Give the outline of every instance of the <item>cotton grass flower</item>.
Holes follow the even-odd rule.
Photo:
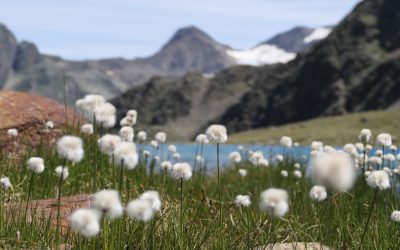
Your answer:
[[[313,141],[310,146],[311,150],[322,151],[323,147],[323,143],[319,141]]]
[[[79,137],[67,135],[59,139],[57,143],[57,152],[60,157],[64,158],[73,162],[76,163],[80,162],[83,158],[84,154],[83,145],[83,141]]]
[[[118,165],[122,166],[127,169],[134,169],[136,166],[138,162],[138,155],[136,149],[136,145],[132,142],[120,142],[116,147],[113,154],[114,154],[114,163]]]
[[[371,131],[372,130],[368,129],[365,128],[361,130],[358,137],[364,144],[368,142],[370,139],[372,135]]]
[[[396,158],[393,154],[389,153],[390,154],[385,154],[384,157],[384,159],[390,162],[396,161],[395,160]]]
[[[197,134],[195,141],[196,139],[196,143],[203,144],[208,144],[209,142],[209,138],[208,140],[207,135],[203,134],[199,134],[198,136]]]
[[[288,172],[286,170],[282,170],[280,173],[282,177],[286,177],[284,178],[288,177]]]
[[[28,169],[32,171],[37,174],[39,174],[43,172],[45,168],[44,163],[44,162],[43,158],[37,157],[32,157],[27,160],[28,168]]]
[[[241,177],[245,177],[247,174],[247,170],[243,169],[239,169],[238,172]]]
[[[396,152],[398,149],[399,148],[395,145],[391,145],[390,148],[391,151]]]
[[[329,145],[325,145],[324,147],[323,145],[323,152],[330,153],[336,152],[337,150],[333,147]]]
[[[4,190],[9,190],[7,189],[12,188],[12,185],[8,177],[4,177],[0,178],[0,183],[1,185]]]
[[[126,126],[122,127],[119,131],[119,136],[121,137],[122,141],[125,141],[132,142],[134,138],[134,130],[133,128],[128,126]]]
[[[100,149],[101,152],[110,156],[114,153],[115,149],[120,142],[122,141],[120,136],[116,135],[106,134],[99,139],[98,140],[98,145]]]
[[[315,201],[320,202],[326,199],[327,197],[327,192],[325,187],[324,186],[320,186],[316,185],[312,187],[309,194],[310,198]]]
[[[281,136],[280,143],[281,145],[285,147],[290,148],[292,145],[292,138],[291,138],[287,136],[283,136],[282,138]]]
[[[390,218],[393,222],[398,222],[399,224],[400,220],[400,211],[395,210],[395,211],[392,212]]]
[[[299,170],[294,170],[293,173],[294,177],[300,179],[302,178],[302,172]]]
[[[176,180],[182,179],[187,180],[191,178],[192,176],[192,170],[191,165],[185,162],[181,162],[183,163],[177,163],[173,165],[171,170],[170,173],[171,177]]]
[[[173,154],[173,157],[176,161],[180,159],[181,157],[180,153],[177,152]]]
[[[286,190],[275,188],[269,188],[261,193],[260,198],[260,203],[259,205],[261,210],[268,213],[270,215],[276,217],[282,217],[287,213],[289,209],[288,198],[288,194]]]
[[[348,154],[340,151],[333,153],[322,153],[318,156],[312,160],[309,170],[314,183],[328,187],[340,192],[350,190],[354,184],[356,176],[356,170],[353,164],[353,160],[351,158]]]
[[[276,154],[278,155],[274,155],[273,160],[274,163],[277,164],[283,162],[283,158],[284,159],[282,154]]]
[[[302,168],[301,167],[300,163],[295,163],[294,166],[294,168],[298,169]]]
[[[116,110],[115,106],[110,103],[102,103],[95,108],[94,113],[95,115],[96,123],[104,128],[111,128],[115,126],[116,120]]]
[[[158,132],[155,134],[155,138],[158,143],[165,143],[167,139],[167,134],[164,132]]]
[[[377,188],[380,190],[384,190],[390,188],[390,185],[389,176],[385,171],[381,170],[376,170],[378,171],[373,171],[367,178],[366,180],[368,185],[369,186],[373,188]]]
[[[154,211],[152,207],[152,203],[147,200],[137,199],[136,199],[129,202],[126,208],[126,212],[129,218],[140,221],[147,222],[151,220],[154,216]]]
[[[83,114],[90,120],[92,120],[94,115],[95,109],[102,104],[104,104],[106,101],[105,97],[104,97],[100,95],[86,95],[83,99],[78,99],[75,103],[76,108],[77,106],[78,112],[84,113]]]
[[[235,197],[234,204],[238,207],[249,207],[251,204],[251,200],[249,195],[238,195]]]
[[[92,124],[88,123],[83,125],[82,124],[80,131],[83,134],[88,135],[92,135],[94,133],[94,129]]]
[[[14,128],[9,129],[7,131],[7,135],[10,137],[14,137],[18,136],[18,130]]]
[[[160,197],[159,192],[151,190],[145,192],[139,196],[139,199],[144,200],[146,200],[150,202],[151,203],[151,207],[155,213],[161,210],[161,207],[162,205]]]
[[[390,134],[386,133],[382,133],[378,135],[376,141],[379,146],[386,147],[390,147],[392,144],[392,139]]]
[[[177,150],[176,146],[171,144],[171,145],[168,146],[168,151],[173,154],[173,153],[177,152]]]
[[[82,208],[74,211],[70,217],[71,229],[74,231],[76,231],[81,234],[85,237],[89,238],[97,235],[100,231],[100,225],[101,213],[94,209],[90,209]]]
[[[345,145],[344,144],[343,151],[344,151],[348,153],[349,155],[354,156],[358,154],[357,148],[356,148],[354,144],[349,143]]]
[[[261,151],[257,151],[255,152],[251,152],[250,154],[249,161],[254,165],[258,165],[261,160],[264,159],[263,152]]]
[[[225,126],[216,124],[212,124],[214,125],[211,125],[207,128],[206,133],[208,140],[213,143],[225,143],[227,140],[228,139],[227,134],[227,130]]]
[[[99,191],[93,195],[93,199],[91,203],[91,207],[100,211],[104,214],[103,215],[111,219],[115,219],[121,217],[123,213],[123,208],[120,199],[118,191],[114,190],[102,190],[100,191]]]
[[[155,149],[157,149],[159,145],[158,141],[154,140],[152,140],[151,142],[150,140],[150,145]]]
[[[55,169],[55,171],[56,175],[64,180],[68,178],[69,174],[69,172],[68,167],[58,166]]]
[[[269,165],[269,161],[266,159],[264,158],[260,160],[258,164],[258,166],[263,167],[268,167]]]
[[[169,161],[164,161],[160,164],[160,168],[164,170],[165,171],[169,171],[172,167],[172,163]]]
[[[141,142],[143,142],[147,140],[147,133],[144,131],[139,131],[137,135],[138,140]]]
[[[54,122],[50,120],[46,122],[45,125],[46,129],[49,130],[54,128]]]
[[[147,158],[150,156],[150,152],[146,150],[143,151],[143,155],[146,159]]]
[[[231,162],[235,163],[239,163],[241,160],[241,154],[239,152],[235,151],[233,153],[232,151],[229,155],[229,158]]]

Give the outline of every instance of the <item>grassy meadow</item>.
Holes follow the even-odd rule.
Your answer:
[[[13,185],[13,189],[1,189],[0,211],[8,216],[0,216],[0,249],[58,249],[61,242],[63,248],[82,249],[249,249],[282,243],[291,243],[296,248],[296,242],[316,242],[335,249],[400,249],[400,224],[390,221],[390,213],[400,208],[400,202],[394,188],[399,176],[391,177],[392,188],[377,192],[376,200],[366,232],[366,236],[361,246],[361,238],[366,224],[375,190],[367,186],[360,170],[354,187],[346,192],[336,192],[328,189],[328,198],[320,203],[310,199],[309,193],[313,183],[306,176],[306,164],[302,163],[300,169],[303,177],[299,178],[294,175],[296,159],[291,159],[287,148],[285,160],[278,163],[270,163],[268,167],[254,165],[247,160],[248,152],[240,151],[242,158],[241,163],[235,163],[221,173],[219,184],[217,175],[205,174],[203,163],[195,163],[195,152],[193,152],[193,176],[188,180],[174,180],[165,172],[160,170],[160,161],[155,161],[154,157],[157,153],[163,160],[172,158],[167,149],[167,144],[161,144],[159,150],[155,149],[148,158],[144,158],[139,145],[140,161],[134,169],[121,171],[121,167],[113,165],[108,156],[101,153],[97,144],[98,134],[86,136],[76,131],[68,131],[83,138],[85,155],[81,162],[74,164],[59,157],[55,149],[49,150],[44,147],[30,150],[19,157],[11,158],[3,153],[0,164],[0,177],[7,176]],[[87,238],[69,229],[64,229],[61,235],[51,219],[43,219],[39,211],[31,211],[34,215],[30,221],[25,219],[24,212],[29,191],[31,195],[30,200],[52,198],[57,198],[60,178],[55,175],[55,167],[62,164],[69,166],[69,176],[62,184],[62,196],[81,194],[92,194],[102,189],[111,189],[120,190],[121,203],[126,204],[148,190],[155,190],[159,192],[163,207],[150,222],[143,222],[130,219],[126,214],[114,220],[103,218],[101,222],[101,231],[95,237]],[[284,217],[273,217],[259,209],[260,192],[271,187],[286,189],[289,195],[289,211]],[[44,158],[45,169],[42,173],[34,175],[31,183],[32,172],[27,168],[27,160],[34,155]],[[236,207],[233,201],[238,194],[250,196],[252,204],[248,207]],[[247,175],[241,177],[238,173],[239,168],[247,170]],[[352,130],[353,138],[357,138],[358,130]],[[22,209],[18,210],[9,208],[18,204]],[[281,174],[282,169],[288,172],[287,178]],[[222,228],[220,222],[220,209],[222,209]],[[219,198],[219,185],[222,190]]]
[[[308,144],[315,140],[318,140],[331,145],[343,145],[350,142],[355,142],[357,138],[354,134],[364,128],[369,128],[376,133],[384,132],[391,133],[394,139],[400,139],[400,132],[398,122],[394,117],[400,117],[400,110],[396,109],[391,110],[365,112],[336,116],[332,116],[312,119],[306,121],[293,123],[286,125],[264,128],[256,129],[248,131],[237,133],[230,136],[229,143],[235,144],[256,143],[277,144],[282,135],[286,135],[292,137],[298,142],[304,144]]]

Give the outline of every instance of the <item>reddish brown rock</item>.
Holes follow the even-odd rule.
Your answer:
[[[11,91],[0,91],[0,125],[1,147],[9,152],[19,152],[24,149],[29,145],[35,147],[40,145],[42,141],[46,145],[52,145],[61,134],[67,124],[71,127],[76,126],[81,118],[72,108],[65,108],[65,106],[53,100],[48,98],[27,93]],[[6,135],[9,128],[16,128],[19,133],[17,137],[11,137]],[[54,124],[54,128],[46,128],[46,122],[51,120]]]
[[[29,202],[28,207],[27,216],[27,220],[31,221],[33,216],[37,220],[46,220],[51,218],[53,226],[57,226],[57,211],[58,213],[57,199],[44,199],[42,200],[36,200]],[[79,208],[88,208],[90,205],[90,195],[77,195],[71,196],[62,197],[61,200],[60,215],[61,213],[61,225],[64,234],[69,230],[69,218],[73,211]],[[22,216],[25,214],[26,208],[26,204],[23,202],[16,205],[10,204],[6,205],[6,216],[13,216],[17,215]]]

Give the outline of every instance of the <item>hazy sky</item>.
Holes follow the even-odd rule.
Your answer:
[[[33,0],[0,0],[0,22],[5,24],[12,30],[19,40],[28,40],[37,44],[41,52],[57,55],[70,59],[79,59],[113,57],[122,56],[128,58],[153,54],[169,39],[178,28],[190,25],[195,25],[206,32],[218,41],[236,48],[248,48],[278,33],[299,25],[314,27],[334,24],[341,20],[355,5],[360,0]]]

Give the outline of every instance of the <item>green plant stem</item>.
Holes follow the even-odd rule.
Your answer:
[[[31,197],[31,191],[33,186],[34,180],[34,172],[32,171],[29,185],[28,194],[26,203],[26,207],[24,216],[25,222],[27,218],[27,216],[29,201]]]
[[[362,249],[362,246],[364,239],[368,226],[372,213],[377,196],[378,192],[378,191],[377,187],[374,193],[374,195],[371,206],[367,220],[366,224],[364,228],[360,244],[359,249],[360,250]]]
[[[218,184],[219,202],[219,218],[220,216],[219,227],[220,230],[219,235],[219,242],[221,249],[223,246],[222,242],[223,238],[222,236],[223,228],[223,219],[222,212],[223,208],[222,199],[222,191],[220,177],[220,171],[219,156],[220,146],[218,142],[217,144],[217,180]]]
[[[183,178],[184,177],[180,178],[180,225],[181,241],[182,246],[181,244],[182,248],[183,246],[183,237],[184,239],[183,234],[184,234],[183,225]]]
[[[61,225],[61,204],[62,190],[63,174],[64,170],[64,166],[62,166],[62,170],[61,175],[59,179],[58,191],[57,204],[57,242],[57,247],[60,246],[61,242],[61,236],[62,232]]]

